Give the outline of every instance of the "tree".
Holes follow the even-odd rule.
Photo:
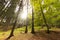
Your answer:
[[[46,19],[44,15],[42,7],[41,8],[41,12],[45,23],[47,27],[47,33],[49,33],[49,27],[47,23]]]
[[[18,16],[20,11],[22,10],[20,10],[22,7],[22,2],[23,2],[22,0],[20,4],[20,0],[19,2],[18,6],[19,4],[19,9],[15,19],[15,21],[12,28],[11,32],[9,36],[6,40],[10,39],[13,35],[14,36],[13,34],[17,21]]]
[[[28,26],[28,14],[26,20],[26,24],[25,33],[29,32],[28,31],[28,28],[27,30]],[[27,0],[26,0],[27,4],[27,15],[28,13],[28,5],[29,1]]]
[[[41,22],[39,25],[42,23],[45,23],[47,27],[47,31],[49,34],[49,27],[46,20],[44,13],[45,12],[43,12],[45,7],[43,6],[45,5],[42,6],[43,3],[44,5],[44,0],[33,0],[33,1],[35,4],[34,6],[35,12],[33,13],[37,15],[39,13],[41,14],[40,16],[40,17],[38,16],[39,18],[37,18],[41,20],[41,18],[40,19],[41,16],[42,14],[42,17],[44,21],[45,22]],[[37,21],[40,21],[38,20],[34,19]],[[39,11],[40,11],[41,12],[39,12]],[[37,17],[37,16],[36,15],[36,17]]]
[[[44,22],[47,27],[47,33],[51,32],[49,30],[49,25],[47,23],[43,10],[41,2],[40,3],[40,7],[42,15]]]
[[[35,34],[33,33],[35,33],[34,28],[34,12],[32,7],[32,28],[31,33]]]

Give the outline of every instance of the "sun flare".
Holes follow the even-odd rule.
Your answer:
[[[19,12],[21,13],[17,16],[20,16],[17,18],[21,19],[26,20],[28,15],[30,14],[28,13],[32,14],[32,7],[30,3],[30,0],[28,4],[29,4],[28,6],[26,0],[25,1],[23,4],[24,6],[23,5],[23,10]],[[19,8],[18,4],[15,11],[16,14]],[[27,9],[27,7],[28,7],[28,8]]]
[[[23,19],[26,19],[27,17],[27,12],[23,12],[21,15],[22,20]]]
[[[21,17],[22,19],[26,19],[28,14],[28,10],[27,12],[28,8],[27,10],[27,5],[23,7],[23,12],[22,10]]]

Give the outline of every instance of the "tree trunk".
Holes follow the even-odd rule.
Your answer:
[[[35,33],[34,28],[34,13],[32,8],[32,28],[31,33],[35,34],[33,33]]]
[[[29,32],[28,31],[27,26],[28,28],[28,4],[29,2],[30,1],[26,0],[27,4],[27,14],[26,25],[25,33]]]
[[[25,33],[29,32],[28,31],[27,26],[26,24]]]
[[[11,38],[13,35],[14,37],[13,33],[16,25],[17,19],[16,19],[14,23],[10,34],[8,38],[7,39],[7,40]]]
[[[22,0],[21,3],[19,1],[19,9],[16,16],[15,21],[12,28],[10,35],[6,40],[10,39],[13,35],[14,30],[17,22],[18,15],[20,14],[20,10],[22,6]]]
[[[44,15],[42,7],[40,5],[42,15],[44,20],[45,25],[46,23],[47,29],[47,33],[49,33],[49,27],[47,23],[46,19]]]

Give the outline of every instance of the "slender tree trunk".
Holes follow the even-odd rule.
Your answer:
[[[35,33],[34,28],[34,13],[32,8],[32,28],[31,33],[35,34],[33,33]]]
[[[26,24],[25,33],[29,32],[28,31],[27,26]]]
[[[20,10],[22,6],[22,0],[21,3],[19,1],[19,9],[16,16],[15,21],[12,28],[10,35],[6,40],[10,39],[13,35],[14,36],[13,34],[17,21],[18,16],[20,12]]]
[[[17,20],[15,20],[15,23],[13,25],[10,35],[7,39],[7,40],[11,38],[13,35],[14,37],[13,33],[16,25]]]
[[[26,24],[25,33],[29,32],[28,31],[28,27],[27,29],[28,25],[28,5],[29,1],[27,0],[26,0],[27,4],[27,15]]]
[[[11,32],[9,36],[6,40],[10,39],[13,35],[14,36],[13,32],[14,34],[14,30],[17,22],[18,13],[15,20],[15,21],[12,28]]]
[[[26,24],[25,33],[29,32],[28,31],[28,19],[27,21],[28,17],[27,17],[26,22]]]
[[[46,19],[44,15],[42,7],[40,5],[42,15],[44,20],[45,25],[46,23],[47,29],[47,33],[49,33],[49,27],[47,23]]]

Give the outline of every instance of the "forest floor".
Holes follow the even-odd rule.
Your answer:
[[[50,31],[49,35],[48,32],[47,34],[45,30],[36,31],[36,33],[35,34],[31,34],[29,31],[26,35],[24,32],[20,32],[16,30],[15,29],[14,36],[9,39],[10,40],[60,40],[60,29],[58,30],[56,30]],[[10,31],[7,32],[9,33],[5,32],[0,33],[0,40],[5,40],[9,35]]]

